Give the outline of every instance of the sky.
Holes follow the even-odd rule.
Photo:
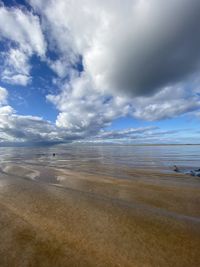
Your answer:
[[[73,142],[89,143],[158,144],[172,144],[176,143],[199,144],[200,131],[200,0],[170,0],[166,1],[154,0],[6,0],[0,0],[0,146],[13,145],[49,145]]]

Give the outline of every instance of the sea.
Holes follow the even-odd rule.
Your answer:
[[[107,165],[121,167],[119,166],[141,169],[146,169],[157,170],[167,172],[173,171],[173,166],[175,165],[184,170],[200,169],[200,145],[103,145],[79,144],[75,143],[75,144],[60,145],[39,147],[0,147],[0,163],[6,163],[29,164],[45,166],[63,167],[63,166],[76,169],[79,166],[83,166],[87,164],[87,166],[96,165]]]

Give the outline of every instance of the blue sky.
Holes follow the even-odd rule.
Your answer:
[[[86,142],[152,143],[199,143],[200,125],[200,97],[199,82],[200,60],[200,31],[199,27],[200,7],[199,1],[195,0],[189,1],[171,0],[162,5],[157,1],[112,1],[88,0],[71,2],[67,0],[27,1],[8,0],[0,2],[0,145],[15,144],[60,143],[81,141]]]

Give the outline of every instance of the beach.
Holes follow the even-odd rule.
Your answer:
[[[0,267],[200,267],[200,64],[200,0],[117,0],[0,0]]]
[[[175,266],[179,267],[200,266],[200,258],[199,254],[200,240],[200,178],[181,174],[163,172],[153,169],[145,169],[114,165],[97,162],[87,161],[83,164],[76,162],[76,169],[68,163],[53,164],[57,161],[49,154],[48,160],[46,155],[42,155],[43,161],[37,159],[19,160],[15,157],[1,161],[0,178],[0,266],[7,267],[42,266],[46,267],[53,266],[134,266],[138,267],[149,266]]]

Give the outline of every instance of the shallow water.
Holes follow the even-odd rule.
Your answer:
[[[172,167],[175,163],[182,169],[191,169],[199,167],[200,146],[102,146],[68,145],[63,146],[28,148],[0,148],[0,242],[0,266],[4,267],[13,266],[54,267],[67,266],[132,266],[139,267],[146,266],[150,267],[159,266],[165,267],[172,266],[177,267],[200,266],[199,248],[200,244],[200,178],[173,172]]]
[[[156,169],[160,171],[171,171],[174,164],[183,169],[191,169],[200,168],[200,145],[183,145],[139,146],[133,146],[111,145],[107,146],[101,145],[79,145],[71,145],[47,147],[36,147],[32,148],[28,147],[4,148],[0,148],[0,163],[4,162],[9,162],[40,165],[72,168],[75,169],[79,169],[83,166],[90,164],[134,167],[139,168]],[[56,153],[56,157],[53,157],[52,153]]]

